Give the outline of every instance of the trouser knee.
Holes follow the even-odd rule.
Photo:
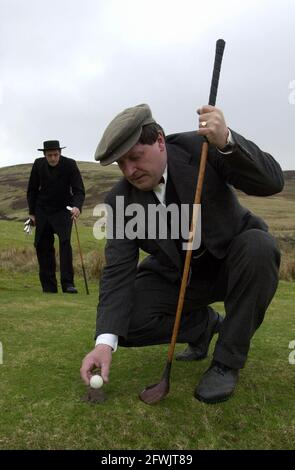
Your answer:
[[[253,274],[255,273],[266,272],[270,270],[278,271],[280,264],[280,259],[281,257],[278,245],[274,237],[267,232],[257,229],[251,229],[237,236],[232,243],[229,257],[232,261],[239,262],[246,268],[250,268]]]

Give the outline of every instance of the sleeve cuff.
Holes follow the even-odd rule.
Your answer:
[[[225,155],[230,154],[234,151],[235,143],[230,129],[228,129],[229,132],[227,140],[226,146],[222,149],[217,148],[218,152],[219,152]]]
[[[100,335],[96,338],[95,346],[97,346],[99,344],[105,344],[111,347],[112,347],[114,353],[117,349],[118,343],[118,337],[117,335],[105,333]]]

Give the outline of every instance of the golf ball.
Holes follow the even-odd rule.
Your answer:
[[[95,389],[98,389],[102,387],[103,385],[103,380],[101,376],[99,375],[93,375],[90,380],[90,386]]]

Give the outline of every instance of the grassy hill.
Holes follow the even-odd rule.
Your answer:
[[[280,244],[283,255],[281,274],[282,278],[288,280],[295,279],[295,171],[285,171],[285,189],[279,194],[265,198],[249,196],[237,191],[238,196],[242,204],[261,217],[268,223],[270,230],[277,238]],[[96,220],[93,214],[93,210],[96,205],[103,202],[105,195],[108,191],[121,176],[119,168],[115,165],[104,167],[96,163],[88,162],[77,162],[83,178],[86,190],[86,198],[82,215],[79,222],[84,240],[83,246],[86,246],[86,252],[95,249],[98,245],[90,229]],[[2,224],[1,234],[1,247],[5,242],[9,245],[12,240],[8,237],[3,237],[3,231],[7,230],[3,224],[6,221],[23,222],[27,216],[26,190],[32,164],[26,164],[0,168],[0,224]],[[18,244],[12,246],[20,248],[23,241],[23,234],[21,228],[18,229],[21,237]],[[6,252],[6,258],[10,258],[10,253]]]
[[[27,210],[26,191],[32,164],[18,165],[0,168],[0,220],[24,220],[28,214]],[[92,215],[93,208],[104,200],[104,196],[108,191],[120,177],[120,173],[119,168],[115,165],[104,167],[96,163],[88,162],[77,162],[82,175],[86,191],[86,198],[83,211],[84,215],[84,222]]]
[[[295,171],[285,171],[285,187],[282,193],[265,198],[247,196],[237,190],[238,196],[244,206],[248,207],[256,213],[266,219],[272,231],[274,231],[278,234],[285,233],[295,233],[295,222],[294,218],[295,208]],[[27,215],[27,207],[26,194],[27,186],[32,164],[24,164],[0,168],[0,220],[23,220]],[[120,177],[121,173],[117,165],[112,165],[104,167],[96,163],[88,162],[77,162],[82,175],[86,190],[86,196],[83,213],[83,220],[88,222],[92,215],[92,211],[96,204],[103,202],[105,196],[108,191]]]

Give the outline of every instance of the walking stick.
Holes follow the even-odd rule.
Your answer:
[[[207,139],[202,146],[200,166],[194,203],[194,210],[190,229],[189,248],[186,253],[185,261],[179,296],[174,326],[166,364],[160,383],[155,384],[147,387],[140,393],[139,398],[147,404],[153,404],[161,400],[168,394],[170,386],[170,377],[171,369],[175,346],[179,329],[185,295],[190,268],[194,236],[195,234],[198,217],[197,217],[200,206],[202,190],[209,145]],[[214,65],[209,98],[209,105],[215,106],[220,72],[221,65],[225,44],[225,40],[219,39],[216,43],[216,48]]]
[[[76,220],[74,218],[74,222],[77,239],[78,244],[78,248],[80,255],[81,262],[83,275],[85,284],[86,292],[88,296],[89,294],[88,284],[87,282],[86,273],[83,260],[82,252],[80,244],[79,236],[77,226]],[[72,209],[72,207],[68,206],[67,205],[67,209],[71,211]]]

